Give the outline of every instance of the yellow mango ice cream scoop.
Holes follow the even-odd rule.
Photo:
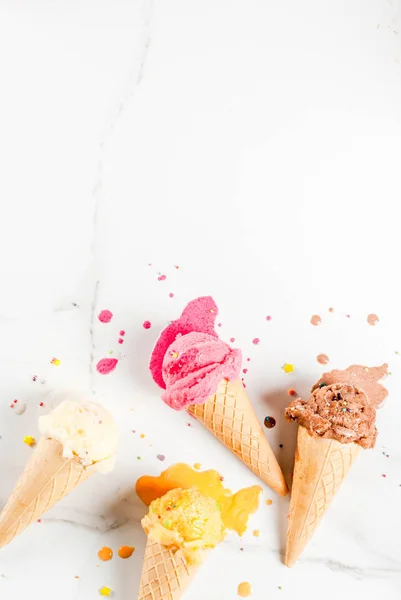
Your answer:
[[[149,512],[142,520],[142,525],[149,538],[175,552],[179,552],[189,564],[198,564],[203,561],[202,551],[213,548],[223,539],[224,527],[220,511],[216,501],[209,497],[204,495],[196,489],[191,489],[173,489],[160,498],[153,501],[150,505]]]

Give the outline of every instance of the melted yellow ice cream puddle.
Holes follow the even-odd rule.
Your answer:
[[[240,490],[234,494],[222,485],[222,478],[217,471],[211,470],[200,472],[183,463],[179,463],[170,467],[161,473],[158,477],[144,476],[138,479],[136,486],[136,492],[142,501],[149,506],[152,501],[162,496],[172,489],[180,488],[184,489],[195,488],[204,494],[214,499],[218,504],[225,528],[236,531],[241,536],[246,531],[247,523],[250,515],[256,512],[259,502],[260,486],[254,486]]]

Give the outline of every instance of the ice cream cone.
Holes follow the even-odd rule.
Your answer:
[[[188,564],[184,558],[178,554],[174,554],[172,550],[149,538],[148,537],[146,546],[142,574],[139,591],[138,600],[177,600],[181,599],[185,591],[196,575],[200,565]]]
[[[285,564],[289,567],[293,566],[307,545],[357,456],[361,447],[355,443],[341,443],[333,439],[311,436],[305,428],[300,426],[298,430],[298,435],[292,488],[285,560]]]
[[[63,449],[61,444],[55,440],[43,437],[38,443],[31,457],[17,483],[6,505],[0,515],[0,547],[5,546],[26,529],[29,525],[37,520],[60,500],[66,496],[82,482],[86,480],[93,471],[92,467],[86,467],[81,464],[78,458],[66,458],[62,457]]]
[[[224,379],[219,383],[216,393],[203,404],[195,404],[189,407],[188,411],[207,427],[211,432],[247,466],[270,487],[279,494],[284,496],[288,493],[288,489],[283,474],[255,413],[241,381],[231,381]]]

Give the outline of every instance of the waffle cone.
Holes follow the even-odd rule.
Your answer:
[[[60,443],[51,439],[42,438],[36,446],[6,505],[0,515],[0,547],[5,546],[26,529],[29,525],[37,520],[60,500],[66,496],[91,474],[92,469],[83,467],[77,458],[69,459],[62,456],[63,447]]]
[[[298,434],[290,508],[285,559],[285,564],[289,567],[293,566],[312,537],[319,523],[322,518],[360,451],[360,446],[354,443],[343,444],[335,440],[318,437],[312,437],[304,427],[300,426],[298,430]]]
[[[255,413],[241,381],[228,381],[224,379],[219,384],[215,395],[211,396],[204,404],[192,406],[187,410],[201,422],[229,449],[248,467],[269,486],[280,495],[287,495],[288,489],[283,474]]]
[[[200,565],[189,565],[182,556],[178,556],[164,546],[148,538],[146,546],[138,600],[180,600],[184,594],[187,588],[195,577]]]

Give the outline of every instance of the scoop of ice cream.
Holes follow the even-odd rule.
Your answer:
[[[63,456],[67,458],[78,457],[83,465],[87,466],[94,465],[99,471],[106,472],[113,469],[115,461],[115,456],[118,440],[118,431],[116,423],[110,414],[99,404],[92,402],[63,401],[56,409],[39,418],[39,430],[43,436],[57,440],[63,447]]]
[[[195,299],[189,302],[179,319],[172,321],[161,333],[152,353],[149,367],[154,380],[161,388],[166,389],[166,383],[163,378],[162,371],[162,366],[166,352],[170,345],[174,342],[178,335],[184,335],[193,332],[197,332],[206,333],[214,337],[218,337],[214,330],[214,323],[218,312],[218,308],[212,297],[206,296]]]
[[[189,489],[174,489],[150,503],[149,512],[141,521],[143,527],[147,535],[153,540],[169,548],[175,552],[180,552],[189,563],[198,563],[202,561],[202,551],[213,548],[222,540],[224,527],[219,508],[215,500],[210,497],[204,495],[195,488]]]
[[[334,439],[342,443],[349,443],[354,442],[365,448],[373,448],[377,437],[377,430],[375,425],[376,411],[364,391],[352,385],[344,383],[337,383],[326,386],[316,388],[307,402],[299,398],[291,402],[284,412],[288,421],[295,421],[300,425],[306,428],[311,435]]]
[[[231,348],[224,342],[213,336],[203,333],[192,332],[178,337],[169,347],[164,357],[162,374],[166,385],[166,391],[162,397],[165,403],[176,410],[180,410],[194,404],[203,404],[216,391],[218,383],[223,379],[238,379],[240,370],[242,356],[240,350]]]

